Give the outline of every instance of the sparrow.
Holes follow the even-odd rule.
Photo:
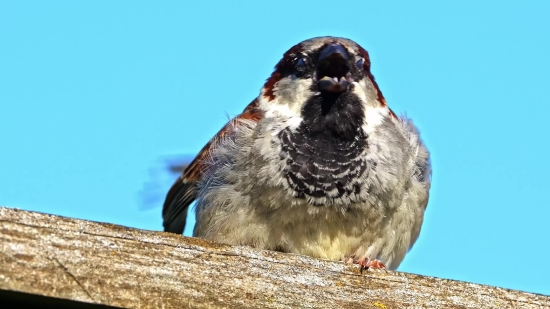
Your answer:
[[[193,236],[233,245],[242,245],[332,260],[340,260],[359,264],[361,268],[397,268],[419,236],[428,199],[431,182],[431,168],[429,153],[412,121],[404,116],[397,116],[388,106],[371,72],[371,63],[368,52],[352,40],[328,36],[308,39],[290,48],[278,63],[258,95],[240,114],[229,121],[204,147],[176,181],[167,194],[162,211],[164,231],[182,234],[185,225],[188,206],[196,200],[196,223]]]

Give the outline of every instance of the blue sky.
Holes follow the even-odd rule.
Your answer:
[[[402,271],[487,284],[550,295],[549,195],[550,71],[550,1],[457,1],[451,4],[440,1],[355,1],[277,2],[167,1],[51,1],[1,1],[0,9],[0,205],[155,230],[161,230],[161,203],[175,176],[166,171],[166,161],[194,155],[227,120],[227,115],[236,115],[256,96],[278,60],[289,47],[307,38],[323,35],[343,36],[355,40],[370,52],[373,73],[389,105],[397,114],[406,114],[416,122],[432,154],[433,184],[421,237],[400,267]]]

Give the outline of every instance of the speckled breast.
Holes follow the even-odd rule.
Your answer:
[[[369,171],[376,164],[367,160],[364,155],[368,145],[367,136],[359,129],[355,136],[345,138],[333,135],[329,132],[311,134],[301,125],[296,130],[284,129],[278,134],[281,144],[280,160],[285,160],[283,174],[289,187],[295,192],[294,196],[301,198],[308,198],[313,204],[319,206],[343,199],[356,202],[362,190],[367,190],[363,183]]]

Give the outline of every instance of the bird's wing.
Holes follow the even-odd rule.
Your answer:
[[[195,158],[183,172],[175,182],[168,192],[164,203],[162,212],[164,231],[173,233],[182,234],[185,227],[188,207],[197,198],[197,182],[201,180],[206,166],[205,164],[219,141],[230,136],[241,123],[239,120],[258,121],[263,118],[263,114],[259,108],[258,100],[254,100],[246,107],[244,111],[229,122],[206,144]]]

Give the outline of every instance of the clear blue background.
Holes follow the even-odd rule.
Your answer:
[[[161,229],[160,205],[175,176],[166,171],[166,161],[181,154],[194,155],[227,120],[226,115],[237,115],[257,94],[284,51],[301,40],[320,35],[344,36],[355,40],[370,51],[373,73],[393,110],[413,117],[432,153],[434,175],[431,197],[420,239],[399,269],[403,271],[550,294],[550,230],[549,165],[550,101],[550,1],[457,1],[453,4],[436,1],[317,1],[313,2],[163,1],[4,1],[0,2],[0,205],[157,230]]]

